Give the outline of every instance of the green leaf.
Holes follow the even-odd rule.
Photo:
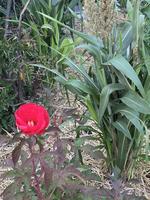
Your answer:
[[[120,105],[122,106],[117,106],[117,107],[114,112],[114,113],[118,113],[118,112],[125,116],[129,121],[130,122],[132,123],[139,132],[139,133],[144,134],[144,127],[142,123],[141,123],[139,118],[139,114],[138,112],[133,110],[133,109],[128,107],[125,105]]]
[[[49,24],[45,24],[40,27],[43,29],[48,29],[53,31],[53,27]]]
[[[5,15],[7,15],[7,10],[1,6],[0,7],[0,12],[4,14]]]
[[[148,75],[150,76],[150,59],[149,48],[145,47],[147,46],[143,44],[145,43],[143,43],[142,51],[144,62],[146,66],[148,71]]]
[[[127,124],[124,122],[126,121],[120,120],[117,121],[112,123],[113,126],[122,133],[128,138],[131,140],[132,139],[131,136],[130,132],[129,132]]]
[[[122,39],[123,47],[123,51],[127,51],[127,49],[133,40],[133,34],[132,25],[129,23],[125,23],[123,27],[122,34]]]
[[[150,20],[150,0],[146,0],[149,1],[149,5],[142,9],[142,11]]]
[[[96,57],[96,59],[100,61],[100,59],[101,55],[100,50],[102,47],[100,49],[96,46],[91,44],[84,44],[80,45],[76,48],[78,49],[82,49],[81,48],[85,49],[92,55],[94,56],[92,57]]]
[[[68,58],[66,59],[68,60],[63,63],[69,66],[74,70],[76,71],[83,76],[83,78],[92,86],[90,87],[94,87],[92,88],[97,91],[98,92],[99,92],[99,88],[98,88],[90,77],[85,70],[80,64],[80,66],[76,65],[73,61]]]
[[[61,79],[61,83],[66,84],[67,80],[63,75],[56,70],[54,69],[50,69],[41,64],[30,64],[30,66],[32,66],[40,68],[45,69],[55,74]]]
[[[149,4],[150,4],[150,0],[144,0]]]
[[[126,7],[127,5],[127,10],[129,18],[131,21],[133,14],[133,7],[130,1],[131,0],[127,0],[127,4]]]
[[[144,99],[141,97],[136,93],[132,91],[133,92],[128,92],[126,95],[121,98],[121,101],[129,107],[135,110],[136,111],[137,111],[144,114],[150,114],[150,106],[148,102]]]
[[[98,122],[98,118],[97,113],[94,108],[90,98],[88,95],[87,98],[85,100],[86,106],[87,106],[92,118],[97,122]]]
[[[52,17],[40,12],[38,13],[40,14],[54,22],[55,22],[60,25],[66,28],[74,33],[83,39],[87,42],[94,45],[98,47],[103,47],[103,43],[101,39],[95,36],[89,35],[75,30],[64,24],[57,20]]]
[[[84,79],[90,84],[91,88],[94,88],[92,89],[97,91],[95,92],[99,92],[99,89],[94,82],[87,73],[84,68],[80,65],[81,66],[76,65],[73,61],[66,56],[61,53],[55,49],[51,48],[52,49],[58,53],[58,54],[62,56],[67,60],[63,63],[65,64],[72,68],[72,69],[76,71],[83,76]],[[46,69],[50,71],[55,73],[56,75],[56,73],[63,78],[63,77],[60,73],[50,69],[40,64],[32,64],[30,65],[35,66],[41,68]]]
[[[125,89],[123,85],[118,83],[114,83],[110,84],[106,86],[102,89],[102,91],[100,95],[100,100],[99,115],[99,122],[101,122],[101,120],[104,114],[108,104],[109,100],[109,98],[110,94],[116,91]]]
[[[60,63],[61,61],[61,63],[65,60],[66,56],[69,56],[72,51],[73,53],[73,51],[75,47],[75,43],[76,45],[77,41],[78,40],[74,41],[73,40],[69,38],[65,38],[61,43],[59,49],[58,47],[59,52],[63,55],[60,55],[61,58],[57,61],[57,65],[61,64]]]
[[[75,146],[79,148],[81,148],[81,146],[85,143],[85,139],[81,137],[82,138],[77,138],[75,141]]]
[[[145,92],[140,80],[137,75],[133,68],[125,58],[120,55],[117,56],[113,58],[114,59],[109,60],[107,64],[110,63],[112,65],[118,70],[132,81],[137,87],[143,96],[144,96]]]
[[[64,49],[65,50],[66,47],[71,47],[73,48],[74,46],[74,41],[72,39],[68,38],[64,38],[60,45],[61,53]],[[67,48],[67,49],[68,49],[69,48]]]
[[[66,86],[70,86],[74,87],[74,88],[82,91],[83,93],[92,94],[92,92],[88,86],[86,84],[79,80],[74,79],[72,80],[68,80],[65,85]]]

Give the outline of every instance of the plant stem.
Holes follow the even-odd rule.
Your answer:
[[[50,200],[52,196],[56,189],[55,186],[54,188],[50,194],[49,198],[48,199]]]
[[[20,14],[19,21],[18,30],[18,34],[20,40],[21,37],[21,31],[22,19],[23,15],[25,12],[28,6],[31,1],[32,0],[28,0],[24,6]]]
[[[32,176],[34,177],[35,185],[34,187],[38,198],[38,200],[45,200],[45,199],[40,188],[40,185],[38,177],[36,174],[36,168],[33,152],[33,146],[29,145],[30,153],[31,153],[32,163]]]
[[[8,0],[7,3],[6,17],[5,24],[5,32],[4,37],[6,40],[9,33],[9,29],[8,31],[9,27],[9,21],[8,21],[10,17],[11,8],[12,4],[12,0]]]

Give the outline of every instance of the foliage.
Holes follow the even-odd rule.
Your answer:
[[[49,46],[53,48],[58,47],[60,46],[63,40],[65,35],[66,35],[64,31],[57,23],[53,23],[49,20],[43,16],[40,15],[39,12],[43,12],[48,15],[64,23],[69,25],[73,24],[74,16],[70,13],[69,9],[74,9],[74,8],[80,1],[78,0],[74,1],[70,0],[64,1],[63,0],[57,1],[58,0],[54,1],[43,0],[41,1],[31,1],[27,9],[29,13],[24,20],[24,22],[29,28],[25,30],[27,30],[31,31],[32,38],[36,41],[40,53],[49,54],[50,51]],[[22,0],[23,5],[25,5],[26,1],[27,0]]]
[[[61,122],[58,116],[55,116],[53,120],[54,126],[48,128],[50,122],[50,118],[46,108],[38,104],[32,103],[22,104],[15,112],[16,125],[20,132],[19,134],[16,134],[10,142],[17,144],[12,152],[12,158],[6,161],[13,169],[9,171],[4,174],[4,179],[8,176],[14,178],[14,182],[7,187],[2,194],[3,199],[34,199],[42,200],[55,199],[81,199],[83,190],[89,189],[84,186],[85,182],[82,175],[80,171],[74,167],[72,162],[70,162],[71,158],[66,154],[71,154],[76,148],[71,138],[65,139],[60,139],[60,130],[58,127]],[[7,141],[7,139],[1,137],[1,140]],[[45,134],[45,131],[48,127],[47,134]],[[74,157],[75,153],[71,156]],[[86,191],[86,197],[88,195]],[[32,113],[29,115],[28,113]]]
[[[10,20],[9,22],[19,22],[21,29],[13,31],[8,40],[1,40],[0,45],[0,58],[1,62],[0,75],[0,131],[3,130],[11,131],[14,126],[13,114],[16,107],[22,103],[30,100],[34,101],[45,101],[37,96],[38,89],[43,90],[45,85],[53,85],[52,79],[55,74],[55,80],[60,82],[66,89],[71,91],[87,108],[86,116],[82,116],[80,120],[74,121],[79,124],[76,130],[77,136],[75,140],[71,138],[61,138],[59,129],[56,123],[57,118],[54,117],[54,127],[50,127],[45,135],[28,138],[16,133],[10,143],[15,143],[16,146],[12,153],[12,159],[7,161],[13,169],[6,173],[3,178],[12,177],[15,181],[5,189],[2,195],[4,200],[15,199],[13,200],[30,199],[45,200],[72,199],[83,200],[87,199],[91,200],[102,199],[122,199],[126,198],[126,194],[121,193],[121,181],[117,178],[131,178],[136,162],[144,143],[144,152],[146,152],[146,159],[149,159],[148,154],[150,149],[149,134],[147,130],[150,126],[149,122],[150,118],[150,66],[149,23],[149,0],[145,1],[133,0],[133,2],[121,0],[119,5],[127,14],[128,20],[113,24],[112,32],[105,39],[83,33],[73,29],[74,11],[74,6],[81,1],[68,0],[66,1],[58,0],[53,1],[43,0],[38,1],[32,0],[27,8],[22,20],[18,20],[20,10],[19,8],[15,14],[11,11],[17,20]],[[106,160],[108,168],[111,174],[112,191],[100,190],[86,186],[84,181],[100,180],[88,167],[84,165],[83,152],[95,159],[102,158]],[[92,61],[87,64],[83,58],[88,51]],[[88,145],[86,140],[98,140],[97,146]],[[6,9],[0,5],[1,18],[6,15]],[[81,132],[96,133],[96,137],[92,135],[83,137]],[[95,123],[96,127],[85,125],[87,119]],[[69,67],[76,73],[71,77],[66,69]],[[77,48],[77,55],[74,50],[75,46],[82,42]],[[28,125],[34,125],[33,121],[27,121]],[[25,5],[26,1],[22,0],[22,5]],[[77,35],[80,39],[74,37],[73,33]],[[67,31],[71,32],[72,39]],[[105,21],[107,21],[107,15],[105,15]],[[39,117],[37,121],[42,121]],[[77,78],[74,77],[77,72]],[[130,199],[136,199],[134,196]],[[21,33],[21,37],[17,36]]]
[[[75,180],[79,183],[84,183],[81,175],[80,171],[76,169],[71,165],[69,165],[66,156],[67,151],[66,146],[70,144],[69,140],[60,140],[57,128],[51,128],[54,129],[50,131],[50,135],[46,135],[44,140],[44,137],[21,138],[18,134],[15,138],[19,143],[15,148],[12,153],[12,158],[14,169],[6,173],[4,177],[10,176],[15,178],[15,182],[14,182],[6,188],[2,195],[4,200],[15,199],[60,199],[72,199],[71,189],[66,190],[68,186],[70,189],[71,187],[76,188],[74,184]],[[52,138],[55,140],[52,149],[44,149],[45,142]],[[23,150],[23,146],[28,146],[27,151]],[[79,181],[79,182],[75,179],[71,177],[76,177]],[[20,163],[18,161],[21,159]]]
[[[150,44],[149,40],[150,34],[150,28],[149,30],[150,24],[150,2],[148,1],[143,1],[141,7],[141,11],[145,16],[145,24],[144,33],[145,31],[144,38],[144,43],[147,48],[147,45],[149,49],[150,48]]]
[[[82,138],[82,143],[80,138],[74,141],[71,137],[67,138],[61,138],[60,135],[62,134],[59,128],[60,122],[58,115],[50,119],[53,125],[39,135],[38,131],[40,131],[43,126],[49,117],[48,118],[48,113],[43,106],[37,105],[32,103],[23,105],[15,112],[16,122],[18,129],[22,127],[23,123],[26,127],[24,132],[16,133],[11,140],[5,136],[1,137],[1,143],[16,144],[11,155],[5,161],[5,166],[12,168],[2,175],[2,179],[11,178],[12,182],[3,192],[0,196],[2,196],[4,200],[14,199],[15,200],[31,199],[40,200],[75,200],[101,200],[105,199],[109,200],[118,199],[139,199],[132,195],[128,195],[124,192],[122,195],[121,191],[121,180],[111,179],[113,190],[97,189],[86,185],[86,181],[100,180],[100,177],[91,171],[90,167],[81,165],[78,161],[77,152],[82,145],[86,138]],[[99,158],[99,153],[94,146],[87,144],[83,146],[83,151],[91,156],[95,156],[97,152]],[[41,122],[38,117],[36,122],[31,120],[35,119],[39,109],[45,113],[46,111],[46,117],[42,116]],[[69,116],[75,112],[74,108],[65,112],[65,116]],[[32,115],[26,115],[27,111],[24,106],[30,107]],[[78,128],[78,133],[83,128]],[[33,131],[39,126],[39,130]],[[32,123],[39,123],[37,125]]]
[[[67,56],[71,54],[74,48],[74,43],[72,39],[68,38],[64,38],[64,34],[60,28],[58,27],[56,23],[51,24],[43,17],[37,12],[43,11],[64,22],[64,13],[67,24],[67,21],[66,15],[69,15],[70,11],[67,11],[67,4],[73,9],[78,2],[65,1],[48,1],[31,1],[27,9],[28,11],[23,18],[26,25],[21,31],[21,38],[17,38],[19,34],[16,28],[14,23],[9,22],[9,29],[11,34],[9,35],[8,40],[1,39],[0,43],[1,55],[0,54],[1,62],[0,77],[1,96],[0,117],[1,127],[0,132],[3,130],[12,131],[12,127],[14,126],[12,114],[15,109],[17,105],[27,100],[31,100],[36,101],[41,101],[47,104],[47,103],[43,98],[39,98],[37,94],[39,89],[43,90],[44,86],[49,86],[52,88],[54,81],[52,72],[48,74],[43,70],[39,70],[28,66],[33,62],[38,62],[42,63],[50,68],[57,68],[59,62],[59,71],[63,71],[63,66],[64,65],[60,66],[64,58],[56,53],[51,51],[50,47],[56,49],[61,52]],[[13,6],[13,10],[11,10],[11,17],[19,18],[18,17],[20,13],[21,2],[19,1]],[[5,17],[7,11],[6,8],[7,3],[5,4],[0,11]],[[1,30],[1,38],[3,38],[5,30],[4,28],[4,24],[2,24]],[[22,1],[22,5],[23,7],[27,1]],[[4,9],[6,12],[2,12]],[[70,18],[73,20],[73,17]]]
[[[118,0],[117,3],[119,7],[123,10],[127,9],[126,8],[127,2],[127,0]]]
[[[19,42],[14,39],[10,39],[9,41],[3,40],[0,41],[0,58],[1,62],[0,73],[0,120],[1,128],[0,132],[4,132],[4,130],[11,131],[14,126],[13,113],[17,106],[23,102],[30,100],[36,101],[40,101],[44,102],[43,98],[39,97],[37,93],[40,88],[42,89],[44,86],[49,85],[51,81],[50,80],[44,71],[38,70],[28,65],[34,61],[41,62],[46,64],[50,60],[45,60],[44,56],[39,56],[38,52],[34,46],[30,43],[23,42]],[[43,82],[48,78],[49,82],[47,83]]]
[[[17,142],[16,146],[12,152],[12,162],[10,161],[13,170],[11,170],[4,175],[4,177],[11,176],[16,180],[6,188],[2,194],[3,199],[33,199],[40,199],[44,200],[49,199],[57,199],[64,198],[67,194],[67,192],[69,196],[69,190],[66,192],[65,191],[68,184],[68,187],[73,187],[73,183],[76,178],[78,178],[80,183],[84,183],[84,181],[79,170],[75,169],[72,165],[68,165],[68,160],[66,156],[68,152],[67,146],[70,145],[72,150],[72,142],[69,140],[61,140],[59,136],[60,129],[56,127],[50,127],[47,135],[44,134],[49,125],[50,119],[49,115],[45,107],[34,103],[29,103],[21,105],[15,112],[16,125],[20,132],[20,133],[15,135],[11,143]],[[53,144],[51,143],[52,147],[49,149],[50,140],[53,140]]]
[[[78,46],[88,52],[94,58],[94,63],[90,65],[88,70],[84,63],[77,64],[72,60],[66,57],[65,64],[81,75],[82,79],[75,79],[67,78],[52,70],[49,70],[59,76],[57,78],[65,87],[78,96],[87,107],[90,113],[90,117],[97,125],[101,132],[99,136],[102,141],[107,153],[107,161],[110,171],[121,176],[131,178],[138,154],[140,152],[144,136],[147,138],[146,147],[149,143],[148,134],[146,124],[146,120],[149,121],[150,112],[149,99],[149,55],[147,48],[144,44],[144,16],[140,11],[140,1],[134,1],[133,5],[128,1],[127,7],[129,20],[115,27],[111,36],[108,41],[102,41],[98,38],[76,31],[64,25],[58,21],[44,14],[44,16],[72,31],[83,39],[88,43]]]

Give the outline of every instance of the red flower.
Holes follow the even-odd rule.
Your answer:
[[[48,126],[50,121],[49,115],[47,111],[43,106],[35,104],[36,103],[29,103],[21,105],[18,109],[17,109],[15,113],[16,125],[21,132],[29,136],[35,135],[38,134],[43,134]]]

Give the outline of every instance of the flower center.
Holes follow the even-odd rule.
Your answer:
[[[35,124],[36,123],[32,120],[31,120],[27,122],[28,126],[33,127]]]

